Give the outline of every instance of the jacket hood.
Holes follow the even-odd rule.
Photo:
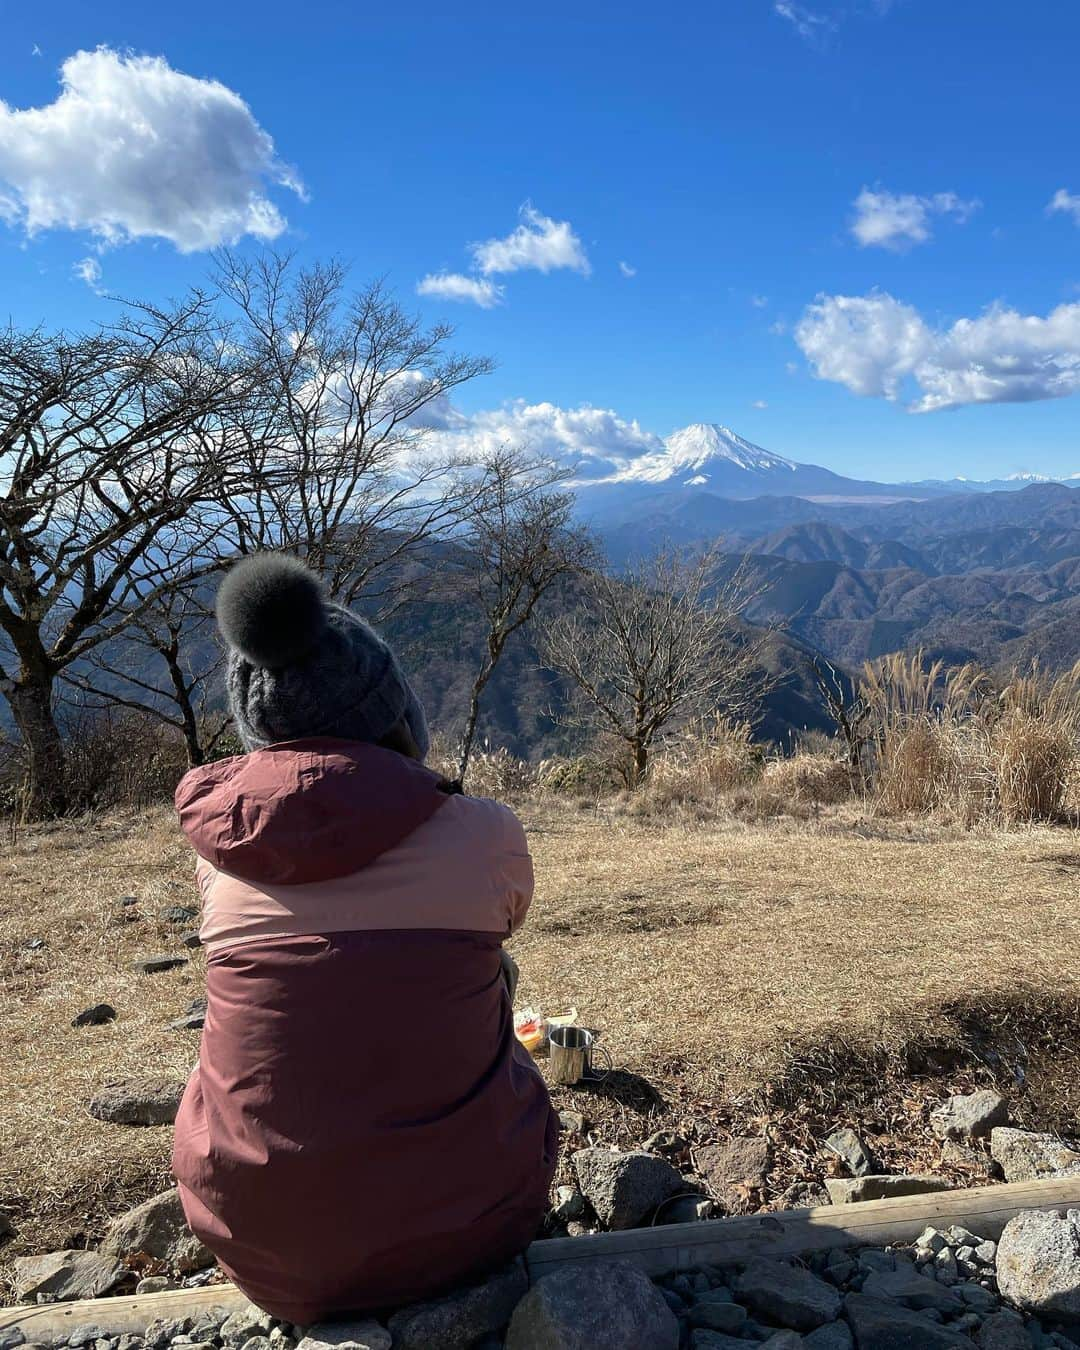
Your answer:
[[[438,774],[396,752],[362,742],[320,738],[281,743],[193,769],[180,781],[175,798],[181,826],[198,855],[225,872],[255,884],[303,884],[330,880],[358,871],[398,844],[434,814],[448,798]]]

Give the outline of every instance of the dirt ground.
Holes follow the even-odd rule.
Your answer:
[[[821,1135],[837,1123],[856,1123],[869,1134],[887,1166],[941,1167],[925,1116],[940,1094],[986,1080],[1007,1085],[1018,1123],[1068,1130],[1077,1127],[1080,1088],[1080,835],[1065,828],[974,834],[924,824],[873,821],[845,807],[812,823],[661,822],[550,801],[523,805],[539,882],[530,922],[512,946],[523,973],[518,1000],[554,1013],[575,1005],[581,1023],[597,1029],[617,1071],[595,1089],[559,1089],[556,1103],[585,1113],[593,1139],[628,1145],[667,1125],[699,1143],[735,1132],[768,1133],[776,1159],[766,1203],[792,1181],[822,1174]],[[180,928],[158,917],[164,906],[194,903],[190,855],[163,809],[25,831],[5,844],[0,863],[0,1209],[12,1215],[17,1237],[0,1248],[0,1273],[15,1255],[95,1241],[108,1218],[167,1185],[170,1128],[126,1128],[93,1121],[86,1106],[101,1083],[132,1073],[186,1074],[197,1053],[198,1034],[166,1029],[202,989],[202,956],[179,946]],[[167,950],[191,956],[188,967],[154,976],[134,973],[133,960]],[[112,1024],[74,1029],[71,1017],[99,1000],[117,1008]]]

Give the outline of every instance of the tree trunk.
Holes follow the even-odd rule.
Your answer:
[[[62,814],[67,806],[67,793],[64,748],[53,710],[53,674],[47,671],[29,673],[25,669],[8,694],[13,716],[23,741],[27,763],[27,776],[22,813],[25,820],[51,819]]]
[[[205,763],[205,751],[201,741],[199,723],[180,661],[179,635],[177,633],[171,643],[160,645],[159,651],[165,661],[173,689],[173,700],[180,714],[188,767],[193,768]]]
[[[647,768],[648,756],[648,747],[644,739],[636,738],[632,745],[633,758],[632,763],[632,773],[633,777],[631,787],[637,788],[644,780]]]

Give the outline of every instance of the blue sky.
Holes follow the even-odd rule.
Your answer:
[[[115,311],[101,291],[163,298],[204,277],[209,242],[227,238],[349,258],[358,280],[379,274],[430,319],[451,319],[461,348],[495,357],[499,368],[456,399],[485,429],[575,451],[582,436],[608,437],[613,460],[691,421],[719,421],[776,452],[877,479],[1080,472],[1080,85],[1075,74],[1080,8],[1053,0],[807,0],[726,0],[706,5],[551,4],[517,15],[494,3],[452,7],[419,1],[399,10],[343,5],[57,3],[6,8],[0,98],[0,286],[15,323],[84,326]],[[446,298],[455,286],[487,302]]]

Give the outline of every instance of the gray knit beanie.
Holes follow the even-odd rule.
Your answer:
[[[387,644],[361,619],[346,608],[328,600],[315,573],[297,559],[277,554],[257,554],[242,560],[228,572],[217,594],[217,623],[228,647],[227,687],[230,706],[242,742],[248,751],[283,741],[323,736],[377,743],[404,719],[423,757],[430,749],[424,711]]]

